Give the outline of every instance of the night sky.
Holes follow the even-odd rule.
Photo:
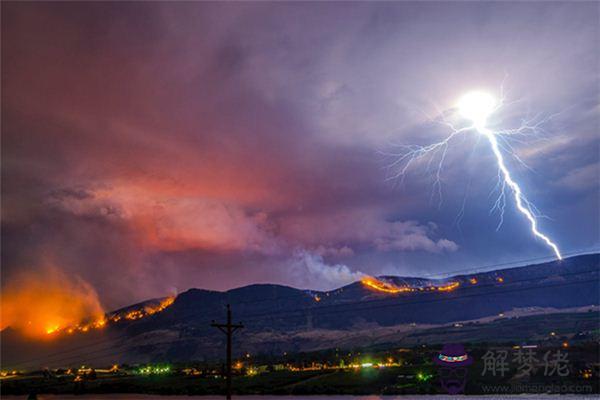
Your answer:
[[[409,170],[403,182],[390,178],[390,155],[402,144],[425,144],[441,139],[449,132],[426,116],[450,111],[461,94],[475,88],[498,94],[503,81],[508,105],[497,122],[508,129],[537,114],[546,119],[539,137],[514,143],[515,151],[532,169],[511,161],[510,166],[528,196],[547,217],[539,225],[568,255],[600,246],[599,217],[600,36],[598,3],[297,3],[14,3],[2,2],[2,286],[9,287],[24,274],[59,274],[96,291],[103,306],[110,308],[195,287],[222,290],[258,282],[282,283],[301,288],[330,289],[357,279],[361,273],[417,276],[552,256],[551,250],[533,237],[525,220],[508,201],[504,225],[496,232],[500,216],[490,213],[497,173],[489,148],[468,134],[449,150],[442,176],[443,201],[432,195],[432,178],[421,165]]]

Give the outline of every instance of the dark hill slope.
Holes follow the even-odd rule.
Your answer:
[[[411,285],[416,291],[395,294],[376,292],[358,282],[327,292],[304,290],[278,285],[265,284],[248,286],[223,292],[193,289],[180,294],[172,305],[161,312],[141,319],[112,325],[102,331],[77,334],[40,344],[21,337],[16,331],[8,330],[2,331],[2,357],[4,366],[24,359],[43,360],[42,355],[58,348],[61,353],[74,349],[67,361],[60,357],[47,363],[59,365],[76,360],[95,362],[166,360],[187,360],[219,357],[222,352],[223,334],[210,326],[212,320],[224,321],[225,315],[225,304],[231,304],[235,321],[244,323],[245,328],[236,338],[236,347],[242,351],[299,351],[314,346],[315,340],[335,346],[344,338],[357,332],[363,334],[405,324],[430,325],[477,319],[492,316],[517,308],[538,307],[560,309],[600,304],[600,254],[575,256],[565,260],[451,277],[442,281],[419,278],[393,277],[381,277],[398,286]],[[454,291],[427,291],[427,286],[448,284],[453,282],[460,284]],[[95,346],[89,351],[87,346],[100,341],[106,342]]]

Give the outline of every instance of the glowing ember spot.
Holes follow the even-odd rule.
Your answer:
[[[51,334],[59,330],[61,328],[57,325],[50,327],[46,329],[46,333],[49,334]]]
[[[97,328],[101,328],[105,326],[107,321],[105,317],[103,317],[93,323],[94,327]]]
[[[471,278],[469,279],[470,283],[474,285],[478,283],[477,279],[475,278]]]
[[[129,312],[125,315],[125,319],[132,320],[136,320],[143,317],[144,314],[139,310],[134,310]]]
[[[498,283],[502,283],[504,282],[504,278],[500,277],[499,277],[496,279]]]

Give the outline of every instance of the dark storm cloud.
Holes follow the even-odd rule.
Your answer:
[[[92,283],[109,307],[194,286],[222,289],[253,282],[274,281],[294,285],[331,287],[364,273],[418,273],[544,255],[547,249],[533,240],[512,209],[503,229],[496,233],[488,197],[495,174],[488,153],[473,153],[465,160],[466,145],[449,156],[444,178],[444,204],[430,201],[431,181],[417,172],[399,186],[386,181],[385,159],[377,151],[393,150],[395,143],[422,143],[445,134],[422,115],[451,107],[457,96],[475,86],[495,91],[505,77],[511,99],[525,100],[510,108],[503,123],[514,124],[526,113],[560,113],[545,125],[547,139],[516,148],[538,174],[519,169],[531,199],[555,220],[542,223],[567,250],[598,245],[597,195],[598,175],[598,27],[595,4],[488,3],[292,4],[230,3],[2,3],[2,214],[4,278],[47,261]],[[469,207],[459,227],[454,222],[470,179]]]

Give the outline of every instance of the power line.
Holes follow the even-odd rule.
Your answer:
[[[301,289],[289,286],[277,284],[270,284],[270,285],[289,288],[302,292],[287,296],[270,297],[247,301],[239,302],[235,304],[252,304],[276,300],[280,300],[291,299],[301,297],[303,298],[310,293],[330,293],[335,292],[341,289],[345,291],[358,290],[363,289],[360,287],[347,288],[351,284],[336,289],[328,290],[319,290]],[[447,275],[463,272],[471,272],[471,274],[482,274],[494,272],[486,269],[509,265],[513,265],[541,260],[553,261],[552,256],[541,256],[538,257],[493,264],[489,264],[481,267],[476,267],[447,271],[442,274]],[[600,252],[600,249],[595,250],[581,249],[563,253],[563,256],[580,255],[596,255],[596,253],[581,253],[584,251],[593,251]],[[249,285],[240,288],[236,288],[221,292],[217,292],[230,297],[232,291],[237,291],[253,285]],[[419,278],[435,280],[435,278],[428,278],[435,276],[441,276],[434,274],[425,274]],[[569,259],[555,260],[558,263],[565,263]],[[448,276],[437,280],[444,280],[454,276]],[[191,288],[190,290],[209,290],[207,289]],[[520,265],[513,268],[526,267],[529,265]]]
[[[355,304],[362,305],[368,304],[387,303],[400,298],[397,296],[392,298],[388,297],[378,299],[363,301],[358,301],[334,304],[317,307],[302,308],[282,311],[257,314],[245,315],[246,318],[260,319],[265,318],[297,318],[297,316],[288,314],[304,311],[315,311],[320,315],[329,314],[321,310],[331,308],[351,306]],[[109,339],[100,341],[89,345],[80,346],[67,352],[68,353],[84,348],[93,346],[107,342],[111,342],[122,337],[126,339],[130,335],[124,334]],[[489,287],[497,286],[496,282],[482,285],[464,287],[460,290],[466,290]],[[539,279],[539,277],[531,277],[526,279],[512,281],[503,285],[507,286]],[[453,293],[445,293],[451,297],[432,299],[426,302],[444,301],[450,299],[460,298],[463,296],[452,296]],[[589,270],[562,274],[562,276],[572,276],[584,274],[592,272],[598,272],[598,270]],[[423,300],[400,303],[403,305],[418,304],[423,303]],[[192,313],[181,315],[177,317],[184,318],[195,315]],[[198,324],[208,323],[210,321],[194,321]],[[359,311],[369,309],[368,307],[363,307],[358,309]],[[65,352],[53,353],[62,356]],[[478,295],[488,295],[487,293],[475,294]],[[384,304],[385,308],[390,305]],[[33,359],[32,362],[40,359]],[[243,305],[243,302],[238,303]],[[346,310],[342,310],[344,313]]]
[[[484,265],[486,266],[468,268],[457,270],[448,271],[441,274],[425,274],[424,277],[439,276],[445,276],[461,272],[480,273],[493,272],[488,270],[490,268],[512,265],[516,268],[529,266],[521,264],[534,261],[547,260],[544,262],[553,262],[551,261],[561,262],[568,261],[565,259],[561,260],[557,260],[552,256],[541,256],[536,258],[523,259],[515,261],[492,264]],[[572,252],[563,253],[563,256],[575,256],[596,255],[600,250],[600,249],[583,249],[571,251]]]
[[[433,303],[439,301],[443,301],[454,300],[463,298],[474,297],[505,293],[505,291],[497,291],[492,293],[478,293],[461,296],[453,296],[452,292],[443,294],[448,294],[448,298],[439,298],[423,301],[405,302],[398,304],[384,304],[380,306],[360,308],[356,310],[333,310],[332,312],[351,312],[368,310],[373,309],[400,306],[404,306],[414,304],[420,304]],[[388,301],[388,302],[392,299],[382,299],[363,302],[353,302],[324,306],[319,308],[303,309],[306,310],[317,311],[319,315],[326,315],[332,313],[330,312],[320,312],[323,307],[340,307],[353,304],[361,304]],[[548,287],[560,286],[562,285],[549,285],[547,286],[539,286],[532,288],[520,288],[514,291],[537,289]],[[488,286],[497,286],[494,284],[489,285],[482,285],[463,288],[463,290],[476,289]],[[585,282],[578,281],[574,282],[569,282],[562,284],[566,286],[574,284],[591,283],[594,282]],[[269,313],[254,315],[253,318],[267,317],[271,315]],[[285,313],[289,313],[302,311],[302,309],[298,309],[296,310],[288,311]],[[529,280],[514,281],[510,283],[521,283],[532,279],[528,279]]]
[[[357,286],[347,287],[358,282],[353,282],[352,284],[327,291],[316,291],[303,289],[291,288],[302,292],[287,296],[270,297],[247,301],[243,301],[235,302],[236,305],[240,305],[253,304],[277,300],[285,300],[297,298],[306,298],[306,296],[315,293],[321,294],[324,293],[332,293],[340,291],[344,291],[346,293],[356,291],[363,291],[366,289],[362,286],[355,285]],[[473,268],[469,269],[456,270],[448,272],[448,274],[453,274],[458,272],[475,271],[470,274],[488,274],[496,271],[485,271],[477,272]],[[507,265],[512,265],[520,262],[515,260],[514,262],[491,264],[482,267],[479,269],[484,269]],[[549,258],[548,256],[526,259],[519,261],[523,263]],[[572,254],[580,254],[580,250],[563,254],[564,256],[568,256]],[[569,261],[569,259],[564,259],[562,260],[557,260],[555,261],[562,264]],[[221,293],[227,296],[233,290],[239,290],[237,289],[232,289]],[[438,280],[446,280],[455,276],[450,276],[450,277]],[[579,255],[595,255],[595,253],[589,254],[581,254]],[[485,287],[485,285],[480,285],[477,287]],[[288,287],[283,285],[277,285],[279,286]],[[527,267],[527,265],[523,265],[522,267]]]
[[[278,300],[284,300],[298,298],[305,298],[313,293],[330,293],[342,290],[346,293],[354,291],[359,291],[366,290],[361,286],[356,286],[352,287],[343,287],[327,291],[315,291],[292,288],[302,292],[287,296],[270,297],[247,301],[238,301],[234,303],[237,305],[253,304]],[[479,270],[518,263],[523,263],[550,258],[547,256],[525,259],[524,260],[505,263],[489,264],[479,268]],[[116,340],[122,337],[128,337],[127,333],[107,340],[102,340],[91,345],[104,343],[104,342]],[[474,271],[474,267],[470,269],[465,269],[450,271],[446,274],[451,274],[459,272]],[[580,250],[564,253],[565,256],[576,254],[585,255],[580,253],[585,250]],[[472,274],[485,274],[495,271],[483,271],[481,272],[472,272]],[[235,289],[220,293],[229,296],[231,291]],[[562,263],[568,261],[568,259],[557,261]],[[159,317],[160,313],[155,315],[150,317]],[[485,287],[485,285],[481,285],[477,287]],[[63,354],[62,352],[54,354]],[[381,299],[385,301],[389,299]],[[595,255],[592,253],[588,255]],[[80,347],[86,347],[86,345]],[[72,349],[77,350],[78,348]]]
[[[502,294],[532,289],[528,287],[525,288],[515,288],[511,290],[501,290],[490,293],[480,293],[464,294],[460,296],[452,295],[452,293],[446,293],[443,295],[451,295],[443,298],[437,298],[417,301],[378,305],[377,303],[388,302],[399,299],[396,297],[392,299],[388,298],[368,301],[359,301],[337,304],[315,308],[313,307],[282,311],[278,313],[264,313],[244,316],[255,320],[275,318],[285,319],[288,318],[299,318],[295,315],[289,315],[303,311],[312,311],[321,316],[333,313],[366,311],[376,309],[392,307],[399,307],[417,304],[422,304],[476,297]],[[533,289],[542,289],[550,287],[557,287],[578,284],[595,283],[589,281],[585,282],[580,281],[538,286]],[[375,304],[371,306],[357,308],[341,310],[321,311],[325,307],[329,308],[338,307],[345,307],[354,305]],[[596,269],[565,274],[560,276],[572,276],[585,274],[599,271]],[[538,279],[538,277],[513,281],[504,285],[504,287]],[[47,359],[48,357],[34,359],[16,364],[18,366],[34,363]],[[495,283],[488,285],[482,285],[463,288],[464,289],[473,289],[493,286],[497,286]],[[50,362],[55,363],[66,360],[60,358]],[[115,337],[109,340],[99,342],[94,345],[109,341],[115,340]],[[81,356],[77,355],[65,359],[72,359]],[[194,321],[195,324],[202,324],[202,321]],[[171,341],[170,344],[176,344],[178,341]],[[80,346],[78,349],[85,348],[89,346]],[[101,349],[96,352],[113,349]],[[65,353],[71,353],[76,350],[72,350]],[[287,315],[277,316],[284,313]],[[65,352],[56,354],[63,355]]]
[[[375,309],[379,308],[394,307],[400,307],[406,305],[406,303],[402,303],[398,304],[391,304],[380,306],[369,307],[362,309],[362,311]],[[550,288],[573,285],[582,282],[570,282],[566,283],[562,283],[542,286],[544,288]],[[502,294],[515,292],[527,290],[529,288],[517,288],[510,290],[506,290],[499,292],[494,293],[496,294]],[[93,354],[100,352],[104,350],[111,350],[105,354],[107,355],[99,358],[93,358],[96,359],[102,359],[113,354],[115,352],[111,349],[107,349],[99,350],[96,352],[86,354],[86,355]],[[468,296],[454,297],[450,300],[460,299],[461,298],[482,296],[484,294],[474,294]],[[430,303],[440,301],[446,301],[450,299],[436,299],[431,301],[418,303]],[[167,342],[161,342],[157,344],[176,344],[181,341],[171,341]],[[115,354],[122,354],[126,353],[130,351],[129,349]],[[81,356],[77,355],[78,356],[70,356],[67,360],[76,358]],[[59,359],[52,362],[54,363],[64,361]],[[415,303],[410,304],[417,304],[417,302],[413,302]]]

